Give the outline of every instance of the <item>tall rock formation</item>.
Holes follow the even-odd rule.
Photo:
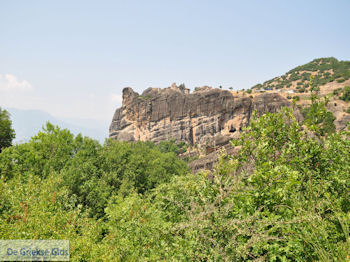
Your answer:
[[[236,95],[232,91],[202,87],[190,94],[188,89],[177,87],[174,83],[171,87],[163,89],[157,88],[149,88],[140,95],[131,88],[124,88],[122,107],[116,110],[109,131],[110,137],[116,139],[123,141],[135,141],[137,140],[158,142],[173,139],[177,141],[184,141],[190,144],[208,147],[215,147],[227,144],[227,142],[238,134],[242,127],[248,125],[253,111],[257,110],[258,114],[260,115],[266,112],[275,112],[285,105],[289,107],[293,104],[278,94],[272,93],[267,94],[263,93],[255,96],[243,95]],[[299,113],[297,117],[301,117]]]

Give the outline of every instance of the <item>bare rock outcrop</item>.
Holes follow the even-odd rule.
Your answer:
[[[190,94],[188,89],[177,87],[174,83],[171,87],[162,89],[158,88],[148,88],[140,95],[130,87],[124,88],[122,107],[117,109],[114,115],[109,131],[110,137],[116,139],[123,141],[135,141],[137,140],[158,142],[173,139],[177,141],[184,141],[190,144],[207,147],[210,154],[210,147],[215,148],[227,144],[229,140],[236,136],[243,126],[248,126],[253,110],[257,110],[258,114],[260,115],[266,112],[275,112],[284,106],[288,107],[292,106],[291,102],[276,93],[265,93],[252,97],[245,95],[236,96],[233,92],[227,90],[215,89],[208,87],[199,88],[194,92]],[[301,118],[300,113],[296,116]]]

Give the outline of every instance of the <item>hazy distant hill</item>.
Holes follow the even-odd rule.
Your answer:
[[[11,115],[11,119],[13,123],[13,128],[15,129],[16,135],[15,142],[19,142],[28,141],[33,135],[37,134],[39,130],[41,130],[43,125],[48,121],[55,125],[57,125],[62,128],[66,128],[75,134],[81,133],[85,136],[88,136],[103,142],[106,137],[108,137],[108,123],[106,122],[88,119],[63,119],[57,118],[44,111],[38,110],[24,110],[12,108],[6,108]]]

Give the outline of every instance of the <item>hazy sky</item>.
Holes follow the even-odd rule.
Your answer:
[[[296,66],[310,61],[315,58],[333,56],[341,60],[350,60],[350,1],[328,1],[264,0],[248,1],[193,0],[87,1],[30,1],[0,0],[0,106],[44,110],[58,117],[91,118],[110,121],[115,110],[121,103],[121,90],[128,85],[140,92],[148,87],[167,87],[173,82],[184,83],[190,88],[203,85],[230,87],[237,89],[247,88],[281,74]]]

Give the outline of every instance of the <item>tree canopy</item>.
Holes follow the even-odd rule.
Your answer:
[[[13,128],[12,127],[12,123],[10,119],[10,116],[7,110],[3,109],[0,108],[0,152],[1,152],[3,148],[8,147],[12,145],[12,141],[15,137],[15,132]]]

